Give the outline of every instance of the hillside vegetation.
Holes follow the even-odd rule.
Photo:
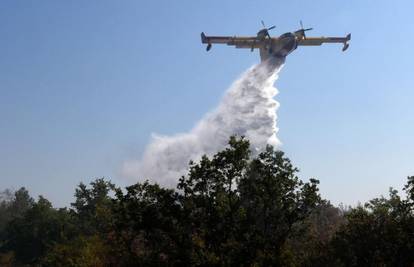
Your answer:
[[[191,162],[188,174],[180,178],[176,189],[168,189],[148,181],[121,188],[105,179],[98,179],[87,185],[81,183],[74,191],[75,200],[68,208],[56,209],[44,196],[34,200],[24,187],[14,192],[5,189],[0,195],[0,266],[414,266],[414,177],[408,177],[403,195],[391,188],[388,197],[379,197],[356,207],[335,207],[318,193],[318,180],[303,181],[298,176],[298,170],[282,152],[269,147],[257,157],[252,157],[249,148],[249,141],[243,138],[231,137],[227,148],[210,157],[205,156],[198,162]]]

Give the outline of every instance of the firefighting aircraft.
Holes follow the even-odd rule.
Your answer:
[[[201,37],[202,43],[207,44],[206,50],[208,51],[212,48],[212,44],[222,44],[233,45],[237,48],[245,48],[253,50],[258,48],[260,52],[261,62],[271,57],[285,57],[293,51],[299,46],[319,46],[325,43],[342,43],[343,45],[342,51],[345,51],[349,46],[348,42],[351,38],[351,34],[349,34],[345,37],[307,37],[305,32],[314,29],[310,28],[305,29],[301,20],[300,23],[301,29],[294,32],[285,33],[277,37],[271,37],[269,31],[275,28],[275,26],[267,28],[262,20],[263,29],[260,30],[255,37],[207,36],[203,33],[201,33]]]

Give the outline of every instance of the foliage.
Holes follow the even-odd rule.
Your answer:
[[[46,256],[42,260],[42,266],[59,267],[73,267],[90,266],[99,267],[108,266],[111,261],[111,257],[109,257],[111,250],[104,240],[102,240],[98,235],[88,236],[81,235],[68,242],[63,242],[57,243],[52,247],[50,249]]]
[[[181,236],[180,225],[181,208],[177,200],[177,193],[170,189],[165,189],[155,184],[151,184],[145,182],[127,187],[125,195],[121,190],[117,190],[113,204],[114,225],[113,242],[117,244],[116,254],[122,259],[123,265],[157,266],[164,265],[171,261],[180,262],[180,240]]]
[[[116,189],[115,185],[103,178],[90,182],[90,188],[81,182],[75,192],[75,202],[71,203],[73,213],[80,231],[84,234],[91,235],[108,232],[109,230],[111,218],[111,211],[110,211],[112,199],[110,193],[114,194]]]
[[[53,208],[50,202],[41,196],[40,196],[37,202],[34,202],[31,207],[24,213],[22,217],[15,217],[9,222],[5,230],[2,248],[8,251],[13,251],[16,258],[19,262],[33,264],[39,262],[53,244],[57,242],[61,242],[66,239],[65,232],[67,229],[68,213],[66,209],[61,209],[57,210]]]
[[[0,192],[0,238],[1,234],[8,223],[15,218],[21,217],[27,210],[31,208],[34,202],[33,198],[31,198],[28,191],[23,187],[13,193],[9,190],[5,190],[2,192]]]
[[[121,189],[103,178],[94,180],[88,185],[80,183],[75,192],[75,199],[70,209],[55,209],[48,200],[41,196],[35,201],[24,187],[14,192],[7,190],[0,193],[0,266],[270,266],[412,266],[414,262],[414,177],[408,177],[404,198],[394,189],[390,189],[389,196],[376,198],[363,205],[346,209],[336,207],[320,197],[318,186],[319,181],[314,178],[305,183],[297,176],[298,170],[281,151],[276,151],[270,146],[256,156],[251,155],[248,139],[231,137],[228,146],[211,157],[203,156],[199,162],[190,162],[188,174],[180,178],[176,190],[162,187],[147,181]]]
[[[404,189],[407,194],[405,199],[401,199],[397,191],[391,188],[389,194],[388,198],[382,197],[374,199],[362,206],[355,208],[346,216],[347,222],[344,226],[340,228],[331,242],[332,258],[340,259],[344,266],[411,266],[414,262],[414,213],[413,215],[414,200],[412,192],[414,188],[413,177],[408,177],[408,182]]]

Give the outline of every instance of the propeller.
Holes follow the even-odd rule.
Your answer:
[[[263,20],[261,20],[261,23],[264,28],[265,30],[266,28],[267,35],[270,39],[271,38],[269,33],[267,32],[275,28],[277,27],[274,25],[268,28],[266,26]]]
[[[271,39],[271,37],[269,33],[269,31],[275,28],[276,28],[276,26],[272,26],[268,28],[266,26],[263,20],[261,20],[261,23],[263,27],[263,29],[261,29],[258,33],[258,37],[260,33],[260,37],[261,35],[261,34],[265,33],[268,38]],[[253,52],[256,41],[257,40],[254,40],[252,45],[251,47],[251,51]],[[261,36],[260,39],[262,38]]]
[[[300,29],[301,33],[302,32],[304,39],[306,39],[306,36],[305,31],[309,31],[314,29],[313,28],[309,28],[305,29],[303,25],[302,20],[300,20],[301,31]]]

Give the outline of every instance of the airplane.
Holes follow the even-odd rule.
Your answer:
[[[301,28],[294,32],[288,32],[283,34],[278,37],[271,37],[269,31],[275,28],[275,26],[267,28],[262,20],[263,28],[257,33],[255,37],[207,36],[202,31],[201,36],[201,40],[203,44],[207,44],[206,50],[208,51],[212,48],[212,44],[225,44],[234,46],[237,48],[250,48],[250,50],[259,49],[261,61],[264,61],[271,57],[279,57],[283,58],[295,50],[299,46],[319,46],[325,43],[342,43],[343,45],[342,51],[348,50],[349,45],[348,41],[352,38],[350,33],[345,37],[307,37],[305,32],[314,29],[312,28],[304,29],[302,21],[300,21]]]

